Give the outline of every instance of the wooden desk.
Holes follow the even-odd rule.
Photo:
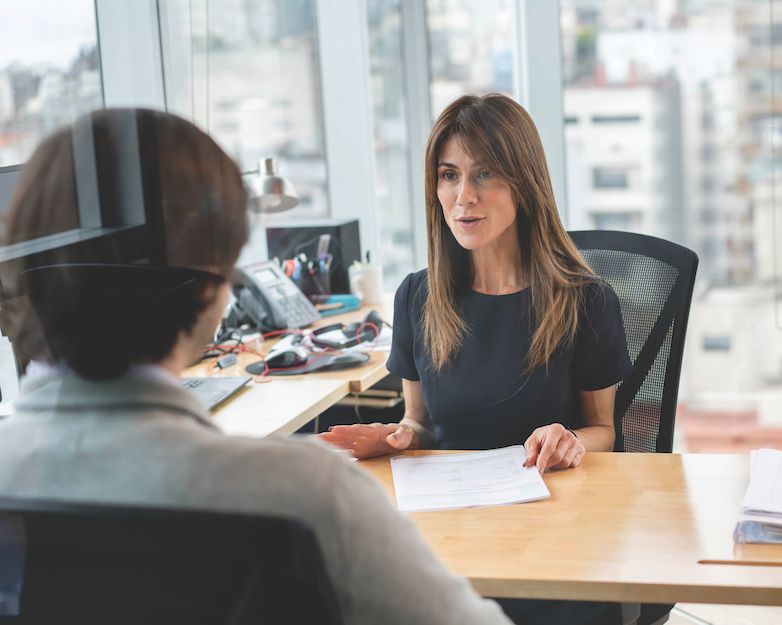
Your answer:
[[[346,381],[314,379],[306,381],[297,376],[297,380],[286,380],[276,379],[263,383],[249,382],[246,388],[217,408],[213,415],[215,424],[226,434],[262,438],[273,434],[284,435],[293,433],[344,397],[348,392]]]
[[[267,381],[261,384],[252,382],[235,396],[217,408],[214,414],[215,422],[226,434],[262,437],[273,434],[291,434],[348,394],[365,390],[389,374],[385,366],[388,354],[384,352],[372,352],[368,363],[351,369],[291,376],[269,376]],[[244,367],[259,360],[258,355],[243,353],[238,356],[238,364],[219,370],[213,369],[213,359],[202,362],[189,368],[182,374],[186,377],[247,375]],[[314,327],[338,323],[349,323],[362,320],[371,308],[365,307],[359,310],[321,319]],[[254,347],[264,354],[268,352],[276,339],[270,339]]]
[[[589,453],[578,469],[544,474],[552,496],[549,500],[509,506],[409,514],[425,539],[452,572],[469,578],[477,591],[486,596],[671,603],[677,602],[782,605],[782,565],[782,545],[733,545],[732,534],[740,502],[748,480],[748,457],[730,455]],[[378,478],[393,499],[393,488],[388,458],[363,461],[359,464]],[[735,564],[711,564],[707,561],[727,561]],[[745,564],[749,562],[767,562],[767,566]],[[442,452],[409,452],[419,454]]]

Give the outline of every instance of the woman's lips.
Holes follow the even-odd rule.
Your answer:
[[[464,229],[469,230],[475,228],[483,222],[485,218],[481,217],[462,217],[456,219],[456,223]]]

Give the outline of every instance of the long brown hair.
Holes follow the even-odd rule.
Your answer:
[[[471,286],[473,278],[469,252],[459,245],[447,224],[437,195],[438,163],[441,150],[449,139],[456,137],[466,152],[508,183],[517,206],[516,222],[522,262],[529,278],[532,300],[532,319],[536,325],[529,350],[526,371],[548,365],[549,359],[560,344],[573,341],[577,328],[582,286],[597,279],[566,232],[559,218],[542,144],[532,118],[519,104],[504,95],[492,93],[484,96],[466,95],[452,102],[437,118],[428,140],[425,157],[425,189],[428,242],[428,293],[424,309],[423,335],[434,369],[438,371],[444,368],[458,351],[469,329],[459,310],[456,298]]]

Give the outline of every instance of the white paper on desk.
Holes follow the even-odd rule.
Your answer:
[[[741,506],[741,512],[748,514],[765,514],[769,516],[782,516],[782,451],[770,449],[752,450],[751,457],[751,464],[750,481]]]
[[[391,458],[391,467],[398,509],[402,511],[421,511],[510,504],[531,501],[549,497],[549,491],[536,467],[523,468],[526,452],[522,444],[494,450],[433,456],[401,456]]]

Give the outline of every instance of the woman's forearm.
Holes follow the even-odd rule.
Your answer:
[[[587,451],[613,451],[615,439],[615,434],[613,426],[601,425],[595,425],[591,426],[585,426],[574,431]]]
[[[603,389],[580,392],[580,397],[582,409],[582,422],[585,426],[576,430],[577,435],[587,451],[613,451],[615,441],[614,420],[614,409],[616,389],[614,385]]]

